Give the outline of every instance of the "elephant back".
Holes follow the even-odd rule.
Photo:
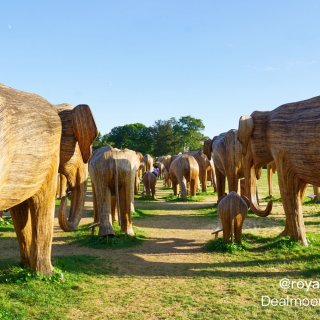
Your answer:
[[[188,180],[190,180],[190,176],[200,175],[199,174],[199,166],[196,160],[193,156],[186,154],[184,154],[177,157],[177,158],[172,161],[170,168],[170,174],[171,174],[178,177],[184,177]]]
[[[219,215],[223,214],[227,212],[232,216],[234,216],[239,213],[244,214],[246,214],[248,210],[248,205],[244,199],[237,193],[233,191],[229,193],[229,194],[222,198],[217,207]]]
[[[61,132],[61,123],[57,111],[48,101],[37,95],[16,90],[8,87],[4,85],[0,85],[0,143],[2,151],[0,157],[0,191],[1,195],[0,206],[0,210],[12,207],[20,203],[29,198],[43,185],[48,175],[56,165],[59,155]]]

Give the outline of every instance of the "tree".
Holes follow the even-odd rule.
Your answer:
[[[139,123],[129,124],[122,126],[114,127],[110,132],[108,136],[108,140],[112,146],[122,149],[127,148],[132,150],[139,151],[144,154],[152,152],[152,138],[150,133],[150,129],[143,124]]]
[[[194,118],[190,116],[184,116],[177,120],[173,117],[168,120],[157,120],[152,127],[147,127],[143,124],[139,123],[129,124],[122,126],[114,127],[108,134],[101,136],[100,133],[94,144],[94,148],[97,148],[107,144],[120,149],[127,148],[137,151],[139,151],[144,154],[148,153],[154,156],[158,156],[170,154],[172,155],[189,150],[195,150],[202,147],[202,141],[204,141],[204,136],[201,132],[204,128],[202,120]]]
[[[190,116],[183,116],[177,121],[174,117],[169,120],[157,120],[152,128],[153,142],[153,154],[156,156],[170,154],[176,154],[189,150],[194,150],[198,149],[202,147],[202,143],[204,139],[204,135],[200,132],[205,128],[201,119],[197,119]]]
[[[195,150],[201,148],[204,140],[204,136],[201,132],[205,127],[201,119],[197,119],[192,117],[188,115],[189,116],[184,116],[179,119],[177,123],[174,127],[175,135],[178,139],[179,142],[178,147],[181,152],[188,150]]]
[[[159,120],[155,122],[155,123],[151,129],[153,144],[152,154],[155,156],[167,155],[168,154],[173,154],[173,146],[175,142],[174,131],[173,126],[174,126],[176,122],[175,118],[171,118],[170,120]]]
[[[102,136],[100,132],[99,132],[97,137],[93,144],[93,148],[94,150],[99,148],[108,144],[110,144],[109,140],[108,142],[109,134],[106,134]]]

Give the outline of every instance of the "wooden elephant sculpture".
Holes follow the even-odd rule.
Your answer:
[[[86,184],[88,173],[88,161],[92,154],[91,147],[98,133],[94,118],[88,105],[79,105],[75,107],[68,104],[61,104],[56,106],[62,125],[62,133],[60,149],[60,162],[59,169],[61,185],[60,187],[62,195],[61,200],[61,204],[59,210],[59,225],[65,231],[72,231],[76,229],[81,219],[84,206],[86,191]],[[67,198],[65,193],[66,181],[71,194],[71,203],[69,211],[67,215]]]
[[[167,168],[164,168],[163,173],[163,183],[164,187],[166,187],[171,188],[172,187],[172,183],[169,173],[166,169]]]
[[[273,190],[272,179],[273,175],[276,171],[276,166],[274,161],[273,161],[267,164],[267,169],[268,187],[268,191],[269,197],[272,197],[273,195]],[[320,200],[320,187],[318,186],[313,185],[313,196],[311,196],[312,198],[315,202],[319,202]]]
[[[145,170],[148,171],[152,171],[153,169],[153,165],[154,161],[152,156],[148,154],[146,154],[145,156],[144,154],[143,160],[145,164]]]
[[[307,183],[320,186],[320,165],[319,156],[320,142],[319,138],[320,134],[319,120],[320,116],[320,96],[311,99],[293,103],[285,104],[271,111],[260,112],[256,111],[249,116],[240,117],[238,134],[245,157],[244,162],[244,172],[246,180],[247,190],[250,190],[250,207],[257,215],[266,216],[272,211],[272,201],[268,203],[267,207],[264,211],[257,205],[255,193],[256,179],[254,172],[258,168],[274,160],[278,171],[279,188],[286,217],[286,224],[282,235],[288,235],[293,239],[307,245],[305,229],[302,211],[302,199]]]
[[[147,198],[151,196],[154,200],[155,196],[155,191],[157,179],[156,175],[149,171],[146,171],[143,177],[143,182],[145,189]]]
[[[207,171],[207,179],[211,182],[211,186],[213,187],[215,193],[217,190],[216,181],[216,177],[214,165],[212,158],[210,161],[209,159],[210,165],[210,166]]]
[[[195,196],[199,181],[199,166],[196,160],[192,155],[184,154],[179,156],[173,160],[170,166],[170,171],[169,171],[171,178],[174,195],[178,194],[177,187],[179,183],[181,194],[181,199],[186,200],[187,198],[187,185],[190,184],[190,192],[191,196]]]
[[[223,230],[223,237],[225,242],[232,242],[234,237],[236,243],[241,243],[242,229],[243,223],[247,213],[249,204],[249,199],[247,201],[243,198],[236,192],[232,191],[229,194],[222,198],[217,207],[217,211],[221,221]]]
[[[61,133],[61,121],[55,107],[40,96],[16,90],[0,84],[0,143],[1,147],[0,164],[0,210],[10,210],[19,245],[21,264],[49,276],[52,272],[51,255],[55,202],[55,198],[59,160]]]
[[[139,189],[141,177],[142,175],[142,171],[145,171],[145,166],[144,159],[142,153],[138,152],[136,152],[137,155],[140,161],[140,164],[136,172],[135,182],[134,193],[136,196],[139,192]]]
[[[209,160],[212,158],[214,163],[216,178],[216,184],[218,196],[218,203],[225,194],[225,181],[227,177],[229,192],[233,191],[238,192],[239,186],[239,179],[244,178],[243,165],[242,147],[238,139],[237,130],[230,130],[204,142],[203,152],[206,154]]]
[[[172,161],[172,157],[171,155],[167,155],[165,156],[161,156],[157,158],[157,162],[161,162],[164,166],[164,169],[169,173],[170,166]]]
[[[92,157],[89,164],[89,172],[92,180],[94,207],[96,216],[95,221],[100,223],[99,236],[112,236],[115,234],[112,226],[112,221],[118,220],[122,231],[129,235],[134,235],[131,218],[131,214],[134,198],[134,186],[136,171],[140,164],[140,159],[135,152],[127,149],[123,150],[115,150],[111,148],[102,147],[95,152]],[[115,208],[118,208],[118,219],[115,218]]]
[[[204,154],[202,150],[198,150],[196,151],[192,151],[185,153],[191,155],[195,158],[198,163],[199,167],[199,177],[201,184],[201,188],[202,192],[206,192],[207,190],[207,172],[211,167],[211,165],[207,155]]]

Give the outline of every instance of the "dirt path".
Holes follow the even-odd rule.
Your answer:
[[[191,260],[199,262],[206,259],[207,254],[203,253],[201,249],[206,242],[212,238],[211,231],[218,223],[217,218],[206,219],[195,214],[195,209],[207,208],[214,205],[214,197],[208,201],[190,203],[168,202],[160,198],[173,192],[170,190],[163,190],[157,192],[157,201],[149,202],[136,200],[135,205],[136,209],[141,209],[146,212],[151,209],[153,215],[142,219],[136,219],[133,224],[141,229],[146,234],[147,240],[140,245],[129,249],[113,250],[108,249],[104,250],[72,246],[65,244],[65,238],[67,234],[61,231],[59,227],[57,218],[55,218],[55,224],[53,248],[53,256],[76,254],[91,254],[101,256],[111,256],[116,268],[121,273],[133,275],[146,275],[150,273],[153,275],[173,274],[171,273],[185,274],[186,270],[181,270],[181,266],[185,264],[189,265]],[[81,221],[81,225],[93,222],[92,213],[93,209],[91,188],[89,186],[85,204],[85,214]],[[162,182],[158,181],[159,188]]]
[[[167,202],[161,197],[171,194],[172,190],[158,190],[162,183],[158,181],[157,201],[150,202],[136,200],[135,205],[136,209],[141,209],[145,212],[152,211],[152,215],[141,219],[135,219],[134,224],[146,234],[147,238],[141,245],[127,249],[115,250],[108,249],[102,250],[65,244],[66,234],[60,230],[57,219],[55,219],[55,230],[53,248],[53,256],[80,254],[86,254],[104,257],[111,257],[113,264],[121,274],[146,276],[147,275],[174,275],[189,276],[194,274],[196,269],[204,267],[212,260],[212,256],[202,251],[203,245],[212,238],[211,231],[220,225],[217,216],[204,217],[198,209],[212,207],[216,201],[216,197],[211,195],[208,201],[186,203],[176,202]],[[86,224],[93,222],[92,213],[93,209],[91,188],[89,186],[85,206],[85,213],[80,224]],[[250,219],[243,228],[252,229],[265,225],[267,220],[263,219]],[[267,225],[277,227],[277,221],[268,219]]]

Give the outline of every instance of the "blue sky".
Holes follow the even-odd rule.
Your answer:
[[[89,104],[93,112],[99,129],[102,134],[109,132],[113,127],[138,122],[151,126],[156,120],[187,115],[202,119],[206,127],[203,133],[211,137],[238,126],[239,116],[258,110],[271,110],[284,103],[305,99],[319,95],[320,55],[320,1],[274,0],[232,0],[221,1],[189,0],[86,0],[70,0],[22,1],[12,0],[1,3],[0,23],[1,52],[0,57],[1,82],[14,88],[39,94],[54,104],[66,102],[76,105],[82,103]]]

